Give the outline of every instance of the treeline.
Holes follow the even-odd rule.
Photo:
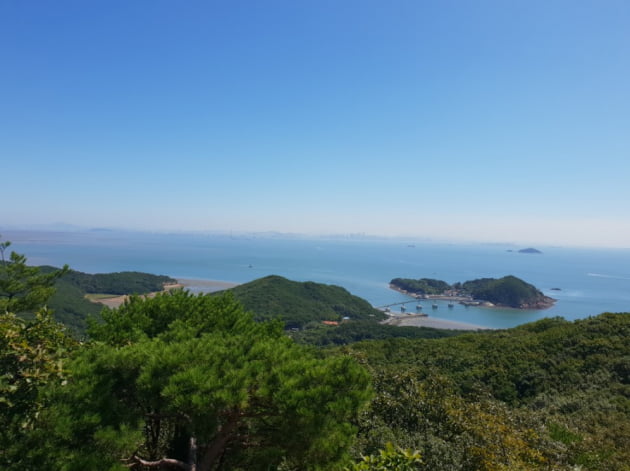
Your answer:
[[[342,323],[337,326],[329,326],[318,323],[309,323],[302,329],[290,332],[290,336],[297,342],[321,347],[345,345],[365,340],[380,340],[392,338],[421,339],[432,339],[462,335],[464,331],[451,330],[422,327],[398,326],[382,324],[372,321],[362,320]]]
[[[164,285],[168,283],[175,283],[178,281],[170,277],[133,271],[98,274],[89,274],[73,270],[69,270],[62,278],[63,281],[76,287],[86,293],[92,293],[118,295],[137,294],[143,294],[162,290]],[[41,267],[42,272],[57,270],[53,267]]]

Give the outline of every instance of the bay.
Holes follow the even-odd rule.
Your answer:
[[[413,240],[391,239],[379,240],[359,237],[337,238],[309,238],[262,235],[239,236],[188,234],[155,234],[111,231],[76,232],[3,231],[3,239],[12,241],[12,249],[27,256],[30,264],[60,266],[66,263],[73,269],[90,273],[104,273],[130,270],[169,275],[175,278],[207,279],[243,283],[272,274],[280,275],[296,281],[311,281],[338,285],[378,306],[411,300],[407,296],[389,289],[389,281],[394,277],[442,279],[450,283],[486,277],[518,276],[558,301],[553,307],[545,310],[521,310],[456,306],[449,308],[446,302],[438,301],[436,310],[426,302],[422,309],[434,318],[470,323],[491,328],[505,328],[547,317],[561,316],[570,320],[596,315],[602,312],[630,312],[630,249],[589,249],[558,247],[537,247],[543,254],[521,254],[514,245],[448,244]],[[408,310],[415,310],[416,303],[407,304]]]

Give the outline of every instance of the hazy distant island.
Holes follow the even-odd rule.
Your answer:
[[[542,254],[543,252],[535,248],[530,248],[532,247],[529,248],[521,249],[517,251],[518,253],[529,254]],[[509,249],[508,252],[513,252],[513,250]]]
[[[458,282],[451,285],[444,281],[426,278],[418,279],[396,278],[390,281],[390,288],[415,297],[428,298],[442,298],[457,301],[465,305],[475,305],[489,307],[508,307],[518,309],[545,309],[551,307],[556,300],[545,295],[534,286],[514,276],[509,275],[499,279],[491,278],[485,278],[468,281],[462,283]]]

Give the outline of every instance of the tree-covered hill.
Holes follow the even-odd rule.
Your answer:
[[[170,283],[175,283],[178,281],[165,275],[157,275],[133,271],[95,274],[89,274],[74,270],[69,270],[60,280],[72,285],[87,293],[93,293],[117,295],[136,294],[143,294],[162,290],[165,284]],[[51,267],[40,267],[43,273],[57,269]]]
[[[78,334],[83,334],[87,326],[86,321],[88,317],[98,315],[104,307],[100,304],[91,302],[86,298],[86,294],[107,294],[111,295],[144,294],[151,292],[161,291],[166,283],[175,283],[175,280],[167,276],[136,272],[122,272],[102,274],[89,274],[73,270],[69,270],[57,279],[54,286],[56,290],[46,305],[53,310],[55,318]],[[48,266],[41,266],[40,271],[45,274],[55,272],[56,268]]]
[[[523,309],[539,309],[548,307],[552,305],[554,300],[546,296],[534,286],[514,276],[506,276],[499,279],[485,278],[465,282],[462,286],[463,291],[469,293],[476,299],[484,300],[498,305]]]
[[[604,314],[572,323],[559,318],[543,320],[508,330],[470,334],[435,340],[392,339],[357,343],[343,349],[345,353],[358,357],[372,370],[376,395],[360,426],[358,450],[363,454],[373,454],[389,441],[400,447],[420,450],[426,469],[469,470],[521,469],[534,470],[627,470],[630,457],[630,314]]]
[[[341,321],[345,316],[354,321],[364,319],[381,320],[386,317],[382,312],[374,308],[366,301],[350,293],[342,287],[311,282],[298,282],[289,280],[280,276],[272,275],[236,287],[231,289],[236,299],[242,303],[246,309],[254,313],[256,320],[281,319],[287,328],[301,328],[310,322],[333,321]]]

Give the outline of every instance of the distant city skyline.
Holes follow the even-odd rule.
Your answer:
[[[391,1],[174,2],[162,0],[74,2],[4,1],[0,6],[0,153],[2,174],[0,228],[47,227],[57,223],[149,231],[271,231],[309,234],[358,233],[439,240],[630,248],[630,86],[630,3],[623,1]]]

